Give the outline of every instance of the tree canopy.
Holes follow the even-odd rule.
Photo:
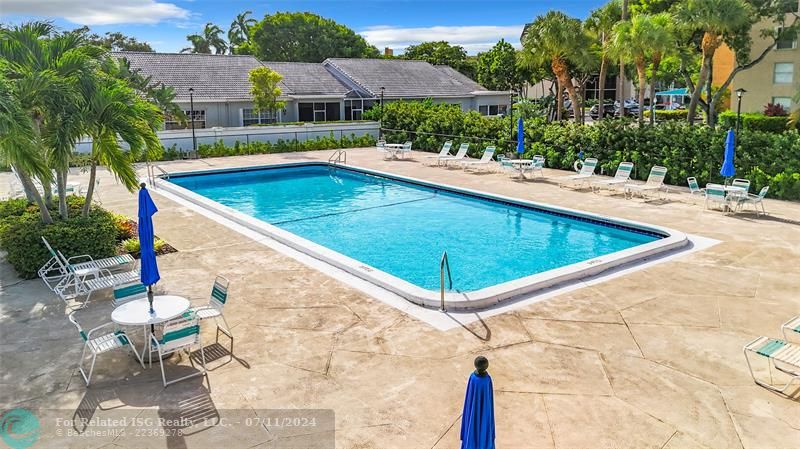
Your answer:
[[[451,45],[446,41],[434,41],[430,42],[424,42],[417,45],[411,45],[407,47],[403,55],[403,59],[416,60],[422,60],[435,65],[447,65],[472,78],[475,78],[475,68],[474,64],[468,57],[464,48],[457,45]]]
[[[285,102],[278,100],[282,92],[278,85],[282,79],[283,76],[267,67],[259,67],[249,71],[249,80],[251,84],[251,92],[256,110],[260,112],[272,112],[281,109],[285,106]]]
[[[517,62],[517,53],[511,44],[502,39],[489,51],[478,54],[476,69],[476,76],[478,83],[491,90],[520,90],[520,86],[523,82],[522,75]]]
[[[259,59],[267,61],[321,62],[328,58],[375,58],[380,55],[377,48],[369,44],[359,35],[349,28],[334,21],[309,12],[278,12],[266,16],[251,28],[253,52]]]
[[[74,30],[74,31],[85,35],[85,41],[89,44],[98,46],[110,51],[126,51],[149,52],[156,51],[151,47],[149,43],[140,41],[133,37],[125,35],[120,32],[106,32],[102,37],[95,33],[90,33],[89,27],[85,26]]]

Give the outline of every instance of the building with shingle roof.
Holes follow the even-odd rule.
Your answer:
[[[189,114],[193,107],[196,127],[228,127],[280,122],[360,120],[363,112],[382,101],[430,99],[435,102],[457,104],[464,110],[476,110],[485,115],[501,115],[507,112],[510,100],[508,92],[489,91],[464,75],[447,66],[435,66],[423,61],[392,59],[346,59],[332,58],[319,63],[277,62],[260,61],[251,55],[226,55],[132,52],[113,52],[114,57],[127,59],[132,69],[156,82],[175,88],[176,94],[175,101]],[[282,92],[281,99],[287,104],[282,111],[256,113],[250,92],[249,71],[259,67],[267,67],[284,76],[279,85]],[[183,126],[169,119],[166,124],[167,129],[175,129]]]

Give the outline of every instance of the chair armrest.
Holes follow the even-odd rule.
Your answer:
[[[94,260],[90,255],[86,254],[82,255],[78,255],[67,258],[67,262],[71,264],[74,259],[80,259],[84,258],[89,260],[87,261],[91,261],[93,262]]]
[[[117,323],[112,322],[108,322],[106,323],[98,326],[94,328],[93,328],[86,333],[87,337],[87,340],[90,340],[92,334],[99,330],[107,328],[107,327],[115,325]]]

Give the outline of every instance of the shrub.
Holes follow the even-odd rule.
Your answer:
[[[655,110],[655,116],[657,121],[686,121],[688,116],[688,110]],[[650,110],[645,110],[643,113],[645,117],[650,117]]]
[[[95,207],[86,219],[77,213],[67,220],[60,220],[50,225],[45,225],[40,221],[38,209],[33,207],[18,215],[7,216],[0,221],[0,245],[7,253],[7,260],[22,278],[36,278],[38,270],[50,257],[40,238],[44,236],[54,248],[69,256],[87,254],[95,258],[109,257],[115,254],[117,233],[113,215],[102,209]],[[77,205],[78,201],[72,201],[70,206]]]
[[[198,144],[198,154],[202,157],[219,157],[252,154],[265,154],[315,150],[374,146],[376,139],[369,135],[356,136],[356,134],[344,135],[337,139],[332,131],[329,136],[319,137],[303,141],[295,140],[279,140],[275,142],[261,142],[257,141],[247,142],[236,141],[233,146],[227,146],[221,139],[212,144]]]
[[[131,254],[138,257],[141,249],[140,244],[138,238],[128,238],[130,239],[123,240],[121,244],[121,248],[123,252]],[[165,240],[158,238],[154,238],[154,249],[156,253],[162,250],[166,244]]]
[[[778,133],[786,131],[789,124],[789,118],[786,116],[769,116],[759,113],[741,113],[741,128],[750,131],[760,131]],[[719,127],[726,129],[736,128],[736,123],[737,117],[735,112],[727,111],[719,114]]]
[[[19,216],[23,214],[29,206],[29,204],[26,199],[12,199],[0,202],[0,220],[4,219],[10,216]]]
[[[126,216],[121,214],[112,214],[115,226],[117,230],[117,236],[119,240],[124,240],[132,238],[136,236],[138,232],[137,223]]]
[[[767,116],[786,116],[789,114],[782,105],[778,104],[768,103],[763,110],[763,114]]]

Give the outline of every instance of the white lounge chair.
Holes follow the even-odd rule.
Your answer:
[[[228,292],[230,283],[228,279],[222,276],[218,275],[213,284],[209,301],[206,305],[191,308],[189,312],[195,314],[199,321],[213,318],[217,327],[216,338],[216,342],[218,343],[220,331],[230,339],[230,346],[229,353],[232,358],[234,339],[231,328],[224,317],[223,310],[228,298]],[[219,318],[224,325],[224,328],[219,325]]]
[[[452,146],[453,141],[447,140],[443,145],[439,153],[435,155],[429,155],[424,157],[424,159],[434,161],[438,164],[440,158],[450,156],[450,150]]]
[[[793,338],[789,338],[789,334],[800,338],[800,315],[794,317],[785,323],[781,326],[781,330],[785,341],[789,341]]]
[[[711,204],[719,204],[722,210],[726,212],[730,210],[731,200],[726,194],[725,187],[720,184],[709,183],[704,190],[705,196],[705,208],[709,210]]]
[[[667,171],[667,168],[662,166],[653,166],[649,174],[645,184],[625,184],[625,190],[626,196],[632,196],[637,193],[644,198],[646,192],[658,192],[663,191],[666,195],[667,191],[664,182]]]
[[[613,178],[609,179],[597,180],[591,183],[593,190],[599,191],[603,187],[608,187],[625,184],[630,181],[630,176],[633,170],[634,164],[630,162],[620,162]]]
[[[439,157],[438,161],[441,166],[442,162],[445,166],[450,162],[459,161],[463,160],[466,156],[469,148],[469,143],[462,143],[457,151],[456,155],[452,156]]]
[[[755,383],[761,386],[777,393],[784,394],[794,381],[800,379],[800,346],[781,340],[761,336],[747,344],[744,348],[744,355],[751,375]],[[750,355],[757,355],[766,358],[773,368],[790,376],[789,380],[782,386],[774,385],[757,379],[752,369]]]
[[[694,177],[688,177],[687,179],[687,183],[690,190],[690,194],[693,195],[698,194],[705,195],[705,190],[699,187],[699,185],[696,178]]]
[[[88,388],[90,383],[97,356],[103,353],[118,349],[127,349],[132,351],[143,368],[144,364],[142,359],[130,338],[123,330],[111,330],[115,327],[115,323],[109,322],[96,327],[86,332],[82,328],[74,316],[74,312],[67,317],[76,327],[84,343],[79,365],[79,370]],[[91,354],[91,364],[89,368],[88,375],[84,370],[83,364],[87,353]],[[100,335],[97,333],[102,330],[107,332]]]
[[[570,175],[559,178],[559,186],[563,186],[568,183],[580,185],[582,186],[584,183],[588,182],[590,177],[594,176],[594,172],[598,162],[597,158],[588,158],[582,162],[583,164],[579,173],[574,175]]]
[[[60,283],[64,289],[68,283],[63,281],[69,277],[85,279],[91,276],[96,276],[100,270],[116,271],[122,269],[135,269],[135,259],[127,254],[96,260],[88,255],[80,255],[66,258],[59,251],[55,251],[43,235],[42,240],[51,257],[38,271],[39,276],[51,290],[55,290]]]
[[[193,314],[190,313],[185,316],[168,321],[164,323],[163,332],[161,339],[152,334],[150,338],[150,345],[156,349],[159,356],[159,360],[161,371],[163,384],[165,387],[170,384],[196,376],[201,376],[206,374],[206,364],[203,347],[200,336],[200,328],[198,318]],[[201,356],[202,370],[173,380],[167,381],[165,373],[163,359],[165,355],[173,353],[177,351],[184,350],[190,354],[189,361],[193,364],[190,350],[194,347],[199,347]],[[148,354],[150,368],[152,366],[152,350]]]
[[[493,161],[493,157],[496,150],[494,146],[487,146],[484,151],[481,158],[478,160],[465,160],[460,162],[461,166],[467,170],[482,167],[488,167]]]
[[[766,214],[766,213],[763,201],[769,189],[769,186],[764,186],[761,190],[758,195],[750,194],[749,193],[745,196],[737,196],[732,199],[736,202],[737,211],[741,209],[747,204],[751,204],[757,215],[760,215],[758,210],[758,206],[761,205],[761,214]]]

